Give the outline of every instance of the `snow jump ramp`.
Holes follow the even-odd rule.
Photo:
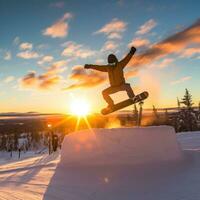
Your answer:
[[[200,196],[199,187],[200,183],[199,162],[175,162],[182,159],[182,154],[176,141],[176,136],[173,128],[168,126],[163,126],[159,127],[137,128],[109,129],[94,129],[93,132],[86,130],[67,135],[64,140],[61,152],[61,161],[57,167],[49,183],[44,195],[43,200],[110,200],[189,200],[199,200]]]
[[[75,132],[66,136],[63,142],[61,154],[61,165],[71,165],[76,166],[87,165],[92,166],[97,165],[99,166],[104,165],[134,165],[150,163],[154,163],[176,161],[182,160],[182,153],[178,143],[177,144],[174,128],[169,126],[153,126],[155,127],[133,128],[125,128],[103,129],[82,130],[82,131]]]
[[[189,199],[193,200],[200,199],[199,193],[199,178],[193,188],[188,186],[188,182],[193,181],[194,176],[189,175],[194,170],[188,170],[187,167],[183,166],[181,161],[178,165],[176,161],[182,160],[182,154],[178,144],[177,144],[175,132],[173,128],[168,126],[161,126],[159,127],[135,128],[100,129],[86,130],[72,133],[66,136],[63,143],[61,153],[61,159],[59,163],[44,195],[43,200],[53,200],[57,199],[64,200],[90,200],[92,199],[99,200],[170,200],[175,199],[180,200],[185,199]],[[199,198],[190,198],[192,195]],[[197,193],[193,194],[194,188]]]

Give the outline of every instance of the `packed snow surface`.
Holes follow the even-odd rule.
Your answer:
[[[136,137],[138,141],[134,143],[135,147],[133,148],[129,146],[132,141],[127,138],[112,141],[107,141],[107,145],[111,145],[114,149],[111,155],[109,153],[106,157],[102,157],[100,153],[96,154],[96,152],[101,146],[92,149],[91,143],[95,141],[91,139],[89,145],[84,147],[77,146],[75,150],[69,149],[77,142],[77,138],[71,134],[65,138],[63,145],[61,163],[59,151],[49,156],[47,154],[31,156],[30,158],[23,158],[17,161],[17,157],[7,161],[0,159],[1,163],[0,168],[0,200],[39,200],[103,200],[133,200],[196,200],[200,199],[200,192],[199,188],[200,182],[200,132],[181,133],[176,135],[178,142],[183,150],[184,158],[180,161],[180,151],[175,139],[175,135],[166,133],[166,127],[158,127],[160,135],[156,137],[153,133],[154,140],[148,139],[151,145],[143,141],[145,135]],[[133,156],[123,157],[117,149],[117,145],[122,150],[127,147],[125,153],[136,150],[137,156]],[[104,132],[104,136],[97,136],[99,131],[95,129],[92,133],[96,134],[96,139],[101,141],[107,137],[106,130],[100,130],[99,134]],[[119,152],[119,159],[135,159],[143,162],[117,162],[116,152]],[[77,151],[87,160],[91,158],[90,162],[94,162],[94,165],[86,165],[87,162],[83,159],[78,161]],[[148,155],[159,152],[159,156],[155,156],[149,160],[144,158]],[[122,138],[126,129],[115,129]],[[90,154],[91,150],[100,159],[100,163]],[[162,155],[168,156],[166,160],[160,160]],[[144,148],[145,154],[139,154],[139,153]],[[74,154],[75,158],[70,157],[70,153]],[[167,137],[162,136],[163,132],[168,135]],[[148,153],[150,147],[155,148]],[[168,149],[164,149],[168,146],[174,150]],[[114,160],[112,164],[109,159]],[[175,151],[174,156],[170,156]],[[66,156],[70,158],[68,162]],[[160,145],[156,148],[154,145]],[[142,159],[138,156],[144,156]],[[127,141],[127,145],[123,143]],[[114,136],[109,136],[113,139]],[[104,143],[103,147],[107,146]],[[78,164],[85,163],[82,165]]]
[[[175,132],[173,128],[169,126],[163,126],[159,127],[131,128],[103,129],[85,130],[73,133],[64,138],[63,147],[61,154],[61,163],[65,166],[69,164],[76,166],[85,165],[116,165],[137,164],[141,164],[153,162],[180,160],[182,155],[179,147],[177,143],[176,138]]]

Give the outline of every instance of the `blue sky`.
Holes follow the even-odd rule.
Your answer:
[[[1,103],[0,108],[2,112],[12,111],[23,112],[27,111],[50,112],[67,112],[70,102],[75,98],[88,98],[94,111],[99,111],[105,104],[100,92],[109,85],[104,74],[82,70],[85,63],[95,63],[106,64],[107,55],[114,52],[120,60],[128,52],[131,45],[137,46],[136,60],[151,48],[158,47],[154,45],[161,43],[167,38],[182,32],[190,26],[197,32],[200,28],[198,22],[194,27],[192,26],[199,18],[200,1],[130,1],[126,0],[100,1],[35,1],[0,0],[0,22],[1,26],[0,33],[0,90]],[[150,107],[154,104],[159,107],[176,106],[176,96],[182,97],[186,86],[193,95],[196,105],[200,99],[199,86],[200,42],[197,33],[193,38],[181,42],[181,46],[177,48],[173,47],[171,51],[152,59],[146,63],[139,62],[139,67],[135,66],[134,57],[125,72],[137,69],[135,76],[130,76],[128,80],[132,85],[136,93],[146,90],[150,92],[150,96],[144,107]],[[123,95],[113,96],[119,101]],[[178,34],[177,38],[182,36]]]

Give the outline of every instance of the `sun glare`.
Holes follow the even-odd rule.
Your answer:
[[[86,100],[82,99],[78,99],[80,100],[73,100],[75,101],[71,102],[70,109],[72,114],[79,116],[84,116],[88,114],[89,114],[89,110],[90,110],[89,104]]]

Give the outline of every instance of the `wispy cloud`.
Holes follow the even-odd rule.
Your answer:
[[[116,51],[119,45],[119,44],[113,41],[106,41],[102,48],[101,47],[101,51],[104,51],[102,52],[107,51],[111,51],[115,50]]]
[[[72,84],[65,88],[65,90],[68,90],[80,88],[89,88],[97,86],[103,83],[107,80],[107,76],[103,73],[96,71],[87,71],[81,66],[77,66],[73,67],[71,74],[68,78],[76,82]]]
[[[72,18],[72,14],[70,13],[65,13],[61,19],[60,19],[52,25],[48,27],[44,30],[42,31],[43,35],[49,36],[53,38],[62,38],[67,36],[68,35],[69,27],[67,20],[71,19]]]
[[[7,76],[4,80],[5,83],[9,83],[15,80],[15,77],[13,76]]]
[[[46,67],[46,72],[43,73],[38,75],[37,74],[35,71],[32,71],[27,74],[21,79],[20,80],[20,85],[22,88],[29,89],[47,90],[51,89],[57,85],[62,81],[62,77],[59,74],[63,72],[66,68],[66,61],[62,60],[55,62],[50,66],[47,69]]]
[[[64,1],[60,1],[56,2],[52,3],[51,2],[50,7],[59,8],[63,8],[65,4]]]
[[[20,52],[17,54],[17,58],[18,57],[25,59],[32,59],[40,57],[38,56],[40,55],[36,52],[32,51],[22,51],[24,52]]]
[[[143,35],[150,32],[157,24],[157,22],[153,19],[151,19],[149,20],[143,24],[143,25],[139,27],[139,30],[135,33],[138,35]]]
[[[66,47],[65,48],[62,53],[62,56],[65,56],[75,58],[86,58],[94,55],[95,53],[95,51],[90,49],[90,48],[83,46],[85,45],[75,43],[75,42],[70,41],[62,45]]]
[[[164,68],[169,66],[171,64],[173,64],[171,63],[175,60],[171,58],[167,58],[163,59],[160,63],[159,62],[157,66],[160,68]]]
[[[194,47],[196,48],[189,48],[185,49],[180,53],[180,57],[185,58],[189,58],[193,56],[197,56],[200,55],[200,48]]]
[[[44,56],[41,58],[42,59],[37,62],[39,65],[42,65],[53,61],[54,57],[49,55],[45,56]]]
[[[15,45],[19,45],[20,41],[20,38],[17,36],[16,36],[13,41],[14,46]]]
[[[12,56],[11,52],[10,51],[6,51],[4,56],[4,60],[11,60]]]
[[[173,85],[179,84],[189,80],[193,77],[190,76],[187,76],[183,77],[177,80],[171,82],[170,84]]]
[[[19,47],[21,51],[22,50],[32,50],[33,46],[33,44],[32,43],[24,42],[22,43],[21,43]]]
[[[125,31],[127,27],[127,23],[123,21],[116,18],[113,19],[113,20],[105,25],[101,28],[95,32],[93,33],[95,34],[99,34],[103,33],[104,34],[110,39],[119,39],[121,38],[121,34]]]
[[[143,47],[147,47],[150,43],[151,42],[147,39],[138,37],[134,39],[128,44],[128,47],[134,46],[138,48]]]

